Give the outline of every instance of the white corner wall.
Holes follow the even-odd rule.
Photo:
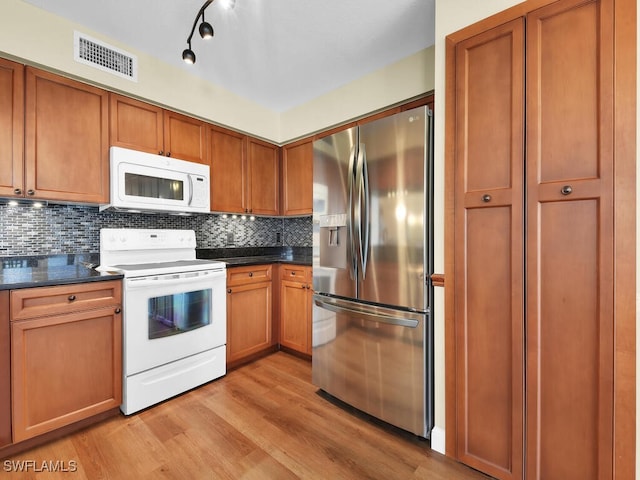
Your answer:
[[[435,47],[431,46],[407,57],[393,64],[373,72],[359,79],[299,106],[282,113],[281,120],[283,142],[306,136],[313,132],[324,130],[328,128],[402,102],[407,99],[421,95],[434,89],[434,61]]]

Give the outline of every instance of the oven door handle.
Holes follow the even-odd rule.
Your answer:
[[[220,271],[208,271],[173,274],[164,274],[150,277],[128,278],[126,280],[126,289],[134,289],[143,288],[151,286],[183,285],[197,283],[204,280],[208,281],[215,278],[225,278],[227,273],[224,270]]]

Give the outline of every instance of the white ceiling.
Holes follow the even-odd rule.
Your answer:
[[[192,40],[192,48],[197,58],[195,65],[187,65],[181,60],[181,55],[195,18],[205,0],[23,0],[28,3],[70,20],[196,75],[269,109],[280,112],[303,103],[434,44],[435,0],[236,0],[233,10],[224,10],[219,0],[213,2],[205,11],[205,19],[213,25],[216,34],[209,40],[202,40],[196,30]]]

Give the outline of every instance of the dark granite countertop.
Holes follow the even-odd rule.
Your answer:
[[[223,248],[197,249],[197,258],[217,260],[225,262],[229,268],[236,266],[243,266],[256,265],[270,263],[281,263],[312,266],[312,251],[311,247],[244,247],[242,248]]]
[[[104,273],[96,272],[92,267],[98,264],[99,255],[95,254],[60,254],[62,255],[0,257],[0,290],[14,289],[90,282],[111,280],[124,278],[121,274]]]

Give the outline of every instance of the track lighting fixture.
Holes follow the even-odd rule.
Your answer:
[[[191,47],[191,40],[195,31],[195,29],[199,19],[202,18],[202,22],[199,27],[199,31],[201,38],[206,39],[212,38],[214,35],[214,30],[211,24],[205,21],[204,14],[205,9],[214,1],[212,0],[206,0],[205,2],[198,12],[196,16],[189,36],[187,40],[188,48],[183,51],[182,57],[185,62],[189,64],[194,64],[196,60],[196,56]]]

